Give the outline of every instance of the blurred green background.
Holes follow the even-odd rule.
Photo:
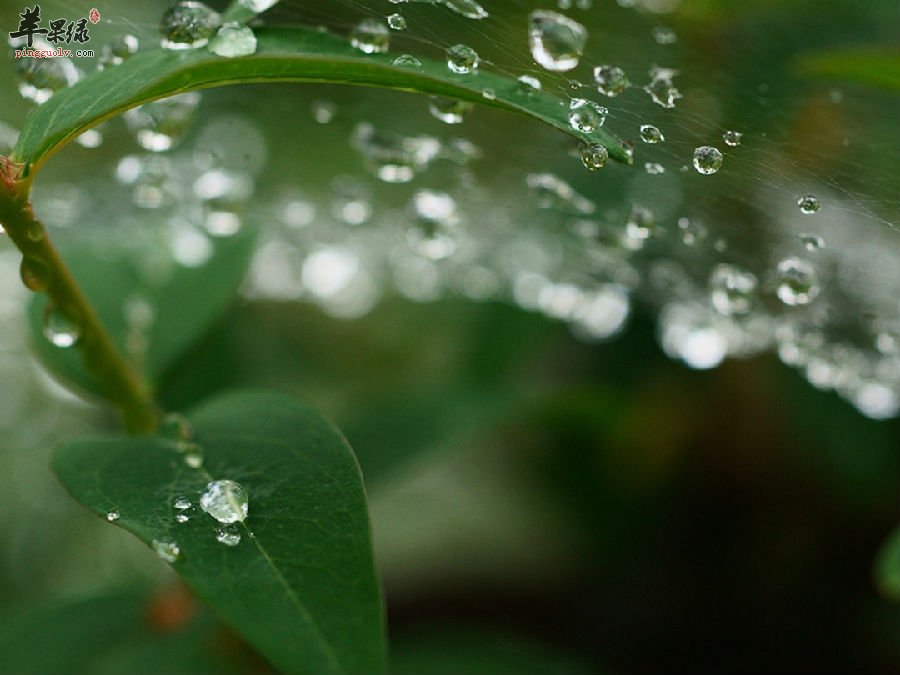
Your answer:
[[[325,411],[347,435],[363,466],[374,524],[376,553],[386,588],[395,673],[900,672],[900,607],[879,596],[870,571],[879,546],[900,519],[900,421],[868,419],[834,393],[818,390],[767,352],[701,372],[669,359],[658,346],[653,286],[635,292],[631,321],[615,339],[598,345],[577,341],[565,325],[506,301],[468,299],[451,286],[421,299],[376,277],[376,298],[350,319],[257,278],[168,376],[160,396],[170,409],[184,410],[217,389],[262,385],[290,391]],[[569,12],[591,29],[591,63],[614,62],[639,75],[653,63],[681,68],[684,100],[667,121],[674,132],[658,159],[669,160],[722,120],[744,131],[752,158],[734,157],[735,173],[699,187],[670,167],[668,183],[640,188],[664,201],[674,192],[717,234],[728,237],[734,260],[764,266],[773,241],[771,212],[749,190],[785,184],[798,189],[826,173],[854,205],[849,215],[897,221],[900,168],[899,93],[846,81],[809,79],[798,73],[798,55],[859,47],[896,49],[900,10],[895,0],[852,2],[683,0],[675,12],[662,14],[595,0],[594,7]],[[180,593],[169,569],[129,535],[98,521],[66,496],[46,467],[50,448],[79,431],[116,426],[108,409],[63,390],[32,356],[16,250],[0,240],[0,603],[6,632],[37,651],[88,651],[75,666],[98,672],[265,672],[266,667]],[[260,242],[299,260],[316,246],[355,237],[377,248],[382,224],[402,216],[409,187],[383,184],[367,174],[349,140],[359,121],[404,133],[448,136],[416,95],[326,86],[266,86],[207,91],[181,148],[213,147],[237,164],[254,164],[256,191],[241,216]],[[565,140],[530,121],[478,109],[457,133],[481,148],[482,158],[463,169],[448,161],[429,172],[426,185],[452,193],[487,230],[505,209],[514,229],[524,216],[522,170],[557,171],[605,209],[624,211],[641,170],[612,166],[599,184],[568,155]],[[141,152],[123,125],[110,123],[99,148],[69,147],[49,164],[35,189],[35,203],[61,246],[153,246],[152,222],[171,215],[135,207],[114,177],[122,156]],[[267,21],[319,23],[344,33],[363,17],[403,10],[412,28],[396,40],[413,53],[437,57],[445,46],[465,40],[487,59],[483,66],[516,73],[530,67],[522,40],[529,10],[557,3],[483,2],[493,17],[475,25],[436,7],[378,2],[284,0]],[[97,2],[105,22],[96,27],[94,45],[126,31],[151,44],[165,2]],[[334,223],[333,201],[345,198],[348,175],[379,214],[364,233]],[[638,90],[611,104],[610,129],[632,139],[627,125],[664,114]],[[0,65],[0,120],[19,128],[30,106],[16,95],[14,62]],[[314,225],[299,234],[273,215],[287,191],[315,209]],[[90,6],[71,1],[41,3],[46,15],[83,16]],[[58,614],[28,614],[46,606],[112,594]],[[552,213],[521,224],[560,238]],[[2,30],[13,30],[20,3],[1,1]],[[674,29],[678,43],[662,46],[649,37],[660,24]],[[647,276],[673,254],[667,250],[634,266]],[[859,309],[850,299],[832,311],[855,318]],[[72,627],[105,638],[96,648]],[[335,112],[327,125],[315,119],[324,107]],[[545,81],[564,92],[566,76]],[[220,136],[202,135],[216,122]]]

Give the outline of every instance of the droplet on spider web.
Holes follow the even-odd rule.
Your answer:
[[[390,32],[386,23],[382,20],[375,18],[368,18],[363,20],[355,27],[351,33],[350,38],[351,45],[364,53],[369,54],[383,53],[388,51],[390,44]]]
[[[229,58],[253,55],[257,49],[257,39],[252,29],[247,26],[234,22],[230,22],[219,28],[216,34],[209,43],[209,50],[217,55]]]
[[[546,70],[557,72],[565,72],[574,69],[578,64],[588,38],[588,33],[583,25],[561,14],[550,11],[539,10],[532,13],[529,18],[529,45],[533,60]]]
[[[163,14],[160,25],[160,30],[163,36],[162,47],[174,50],[194,49],[206,46],[221,23],[221,15],[203,3],[192,0],[186,0],[177,3]]]
[[[467,74],[471,73],[477,69],[480,62],[480,58],[476,51],[467,45],[461,44],[457,44],[447,49],[447,63],[448,67],[453,73],[460,74]]]

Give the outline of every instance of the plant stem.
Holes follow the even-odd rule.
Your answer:
[[[77,345],[81,349],[87,366],[97,376],[111,400],[119,407],[127,430],[133,434],[150,434],[158,427],[160,415],[147,384],[125,359],[102,324],[94,308],[78,284],[48,236],[43,224],[35,218],[28,196],[30,192],[31,179],[20,179],[21,167],[0,156],[0,220],[10,238],[23,255],[22,270],[23,281],[31,290],[47,292],[53,311],[60,311],[77,324],[80,331]]]

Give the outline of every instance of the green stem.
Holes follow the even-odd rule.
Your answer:
[[[20,179],[22,166],[13,164],[6,158],[0,156],[0,219],[10,238],[23,255],[22,276],[26,286],[33,290],[47,292],[53,309],[62,312],[77,324],[80,330],[78,344],[87,365],[101,381],[108,395],[119,407],[126,427],[132,434],[150,434],[158,427],[160,415],[149,387],[143,379],[127,362],[102,324],[94,308],[76,281],[54,245],[50,240],[42,223],[35,218],[29,198],[31,179]]]

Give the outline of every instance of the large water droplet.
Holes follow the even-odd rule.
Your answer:
[[[723,161],[723,155],[719,150],[711,146],[701,146],[695,149],[693,156],[693,165],[696,171],[701,174],[706,175],[714,174],[722,167]]]
[[[386,23],[380,19],[372,18],[367,18],[360,22],[351,33],[350,38],[351,43],[354,47],[367,54],[383,53],[388,51],[390,43],[390,32]]]
[[[529,18],[529,43],[533,60],[548,71],[563,72],[574,69],[578,64],[586,43],[588,34],[584,26],[575,21],[555,12],[539,10],[532,13]]]
[[[205,493],[200,497],[200,507],[207,513],[221,523],[227,524],[245,520],[248,514],[248,495],[244,488],[235,481],[224,479],[208,483]]]
[[[160,29],[163,36],[162,44],[164,48],[177,50],[197,48],[205,46],[221,23],[221,18],[218,13],[203,3],[192,0],[185,0],[174,5],[164,13],[161,20]]]
[[[158,556],[166,562],[173,563],[180,557],[180,549],[177,543],[173,541],[163,541],[154,539],[152,542],[152,548]]]
[[[447,64],[449,69],[456,74],[469,74],[478,68],[480,62],[480,58],[476,51],[467,45],[461,44],[457,44],[447,49]]]
[[[463,122],[466,114],[472,110],[473,104],[466,101],[458,100],[435,96],[430,98],[429,103],[429,112],[437,119],[448,124],[458,124]]]
[[[216,531],[216,538],[218,542],[230,547],[237,546],[241,540],[241,532],[233,525],[220,525]]]
[[[608,109],[590,100],[579,98],[575,98],[570,101],[570,110],[568,118],[569,124],[574,130],[589,134],[605,123]]]
[[[42,331],[45,338],[53,345],[60,348],[69,348],[77,343],[81,335],[81,329],[79,325],[60,309],[48,304],[45,308],[42,323]]]
[[[229,22],[219,28],[215,36],[209,43],[209,50],[217,55],[229,58],[247,56],[255,53],[257,49],[257,39],[252,29],[247,26],[234,22]]]
[[[786,304],[792,306],[805,305],[810,303],[819,295],[820,289],[817,271],[808,261],[792,256],[781,260],[777,267],[778,288],[776,292],[779,299]]]
[[[39,104],[46,102],[54,93],[75,84],[81,77],[81,73],[69,58],[21,58],[15,60],[15,68],[19,80],[18,89],[20,94],[25,98]],[[35,49],[51,51],[52,46],[41,41],[37,41],[33,44]]]
[[[617,66],[607,65],[602,65],[594,68],[593,72],[593,76],[599,92],[609,97],[615,97],[622,93],[630,84],[628,79],[623,69]]]
[[[149,103],[127,111],[124,115],[125,123],[142,148],[155,152],[163,152],[174,146],[188,132],[201,98],[199,92],[186,92],[165,99]]]
[[[722,314],[727,316],[747,314],[752,308],[754,295],[758,284],[756,277],[751,273],[743,271],[731,264],[719,264],[712,271],[709,281],[711,303],[716,310]]]
[[[46,290],[49,286],[52,278],[52,274],[49,267],[43,260],[33,257],[24,257],[21,263],[20,273],[21,278],[26,287],[35,292],[41,292]]]
[[[802,213],[806,215],[812,215],[816,213],[820,210],[820,203],[818,199],[810,194],[797,199],[797,204]]]

